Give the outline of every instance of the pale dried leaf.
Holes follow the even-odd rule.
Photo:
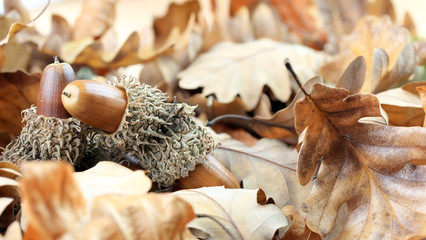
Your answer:
[[[1,35],[2,39],[0,41],[0,71],[3,72],[7,71],[10,72],[16,71],[25,68],[28,63],[30,56],[30,49],[19,42],[14,36],[26,28],[33,26],[30,24],[25,24],[14,21],[19,21],[19,19],[8,19],[8,15],[1,17],[0,20],[0,27],[3,28],[8,29],[5,36]]]
[[[186,69],[177,75],[180,79],[179,86],[185,89],[196,89],[202,87],[202,92],[203,96],[214,94],[220,103],[231,103],[238,94],[246,105],[247,103],[248,110],[252,110],[257,104],[260,98],[265,85],[270,88],[279,101],[286,102],[291,94],[291,86],[289,77],[282,66],[282,62],[285,57],[289,58],[295,62],[303,62],[295,71],[299,73],[299,78],[304,82],[309,79],[317,73],[318,67],[324,60],[325,56],[321,53],[305,47],[304,46],[281,43],[268,39],[261,39],[252,42],[240,44],[225,42],[218,44],[208,52],[201,55]]]
[[[262,2],[258,4],[253,12],[252,21],[254,32],[255,37],[258,38],[269,38],[278,40],[279,38],[279,29],[278,22],[275,18],[272,11],[271,7],[270,7],[266,4]]]
[[[368,15],[382,16],[386,15],[390,17],[390,18],[394,23],[396,20],[396,15],[391,1],[389,0],[375,0],[373,1],[368,1],[367,12]]]
[[[142,170],[133,171],[116,163],[108,161],[101,161],[93,167],[83,172],[77,172],[73,174],[76,181],[83,195],[85,196],[86,200],[90,200],[102,195],[108,194],[127,195],[140,195],[146,193],[151,189],[152,181],[145,174]]]
[[[349,64],[348,68],[344,71],[337,84],[336,83],[336,87],[340,87],[344,88],[348,90],[352,93],[358,93],[362,87],[363,84],[365,79],[366,66],[364,57],[360,56],[361,57],[358,57]]]
[[[4,236],[0,236],[0,239],[3,240],[22,240],[22,235],[21,228],[19,222],[15,221],[8,227]]]
[[[392,68],[397,65],[397,59],[406,44],[410,42],[410,36],[408,30],[391,22],[388,16],[380,17],[366,16],[357,22],[357,26],[351,34],[343,36],[339,44],[340,53],[335,58],[332,62],[325,64],[321,69],[321,73],[325,80],[336,83],[341,75],[352,60],[356,57],[363,56],[366,62],[366,75],[364,84],[360,92],[372,92],[376,86],[372,86],[373,53],[376,48],[381,48],[387,53],[389,60],[389,67]],[[412,61],[407,57],[412,57],[409,53],[411,49],[407,49],[400,62],[403,60],[408,63]],[[407,69],[402,69],[399,65],[394,71],[403,70],[400,77],[412,68],[409,65]],[[398,74],[395,71],[391,76],[395,78]]]
[[[107,195],[101,196],[95,199],[89,218],[82,228],[73,229],[73,231],[68,233],[66,237],[73,239],[97,239],[101,240],[114,239],[120,240],[133,239],[137,240],[150,239],[170,239],[175,240],[194,239],[187,227],[187,223],[194,219],[195,215],[191,205],[175,195],[171,194],[148,193],[141,195],[129,195],[125,196],[115,195]]]
[[[418,65],[422,65],[426,64],[426,41],[416,41],[418,42],[414,42],[415,49],[416,49],[417,63]]]
[[[225,140],[221,140],[221,145],[212,153],[218,161],[219,161],[234,174],[238,181],[242,182],[243,188],[248,189],[252,189],[261,188],[265,193],[267,197],[272,199],[279,207],[290,204],[299,206],[304,195],[302,189],[296,182],[295,168],[297,156],[296,150],[289,147],[277,140],[271,139],[261,138],[254,146],[250,147],[238,141],[231,139]],[[308,188],[305,193],[309,192]]]
[[[116,0],[84,0],[81,8],[82,10],[74,25],[72,35],[74,40],[80,39],[88,37],[91,38],[98,38],[108,30],[113,25],[115,18],[115,10]]]
[[[397,58],[393,68],[389,71],[379,80],[377,85],[373,87],[373,92],[376,93],[383,91],[396,86],[409,79],[409,78],[414,71],[416,65],[416,61],[415,50],[413,43],[407,43],[404,47],[401,52]]]
[[[237,42],[245,42],[252,41],[254,38],[253,28],[251,23],[249,9],[245,6],[238,9],[235,16],[230,20],[229,25],[229,31],[231,35],[232,38]]]
[[[375,48],[373,53],[372,68],[372,86],[376,86],[377,84],[384,75],[388,72],[389,66],[389,58],[386,52],[381,48]]]
[[[208,218],[198,218],[190,222],[187,226],[191,229],[198,229],[192,233],[198,233],[197,237],[203,237],[207,236],[214,239],[272,239],[276,231],[285,232],[288,227],[288,221],[285,216],[279,208],[272,204],[265,204],[265,197],[261,190],[231,189],[225,189],[222,187],[210,187],[206,188],[176,191],[175,194],[186,201],[191,204],[196,214],[200,214],[210,216],[220,222],[227,230],[229,234],[218,224]],[[247,213],[251,213],[249,219]],[[200,231],[205,234],[200,235]]]
[[[424,112],[422,108],[422,104],[417,94],[414,94],[408,91],[401,87],[389,90],[379,93],[376,95],[379,100],[382,107],[387,114],[389,121],[389,125],[400,126],[422,126],[424,119]]]

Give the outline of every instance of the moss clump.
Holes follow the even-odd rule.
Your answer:
[[[48,160],[52,159],[68,161],[77,165],[85,150],[86,142],[86,126],[78,120],[72,117],[66,119],[62,119],[53,117],[48,117],[36,114],[36,106],[21,111],[24,125],[18,138],[7,145],[2,157],[4,161],[8,161],[19,164],[23,161],[34,160]]]
[[[115,133],[109,134],[98,132],[101,137],[96,137],[96,145],[113,152],[112,148],[117,148],[124,152],[133,156],[137,159],[142,168],[149,170],[148,175],[161,186],[169,186],[173,184],[175,180],[188,175],[188,172],[194,170],[196,164],[201,163],[205,158],[207,153],[211,152],[215,146],[212,138],[205,128],[199,125],[195,122],[194,113],[195,108],[185,104],[166,102],[167,96],[157,88],[141,84],[136,78],[128,77],[124,77],[119,79],[115,78],[110,82],[111,85],[125,89],[127,94],[128,102],[127,110],[120,127]]]

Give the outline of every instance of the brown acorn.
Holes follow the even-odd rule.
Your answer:
[[[61,101],[61,97],[62,91],[66,85],[75,80],[76,78],[73,68],[67,63],[59,63],[58,57],[54,56],[54,63],[47,65],[43,71],[40,82],[40,86],[38,94],[36,108],[37,106],[37,114],[42,115],[47,117],[68,118],[72,116],[65,110]]]
[[[234,175],[224,166],[215,158],[211,155],[207,155],[207,158],[201,163],[196,165],[194,170],[189,172],[189,174],[187,177],[178,179],[177,182],[180,187],[184,189],[189,189],[205,187],[218,186],[223,186],[226,188],[240,188],[238,181]]]
[[[55,63],[47,65],[42,74],[38,96],[37,107],[33,106],[22,111],[22,121],[24,125],[18,138],[7,145],[2,157],[4,161],[8,161],[19,164],[31,160],[61,160],[68,161],[74,164],[79,164],[79,161],[82,157],[86,147],[87,126],[83,124],[78,120],[70,115],[65,109],[61,101],[62,90],[67,84],[76,79],[73,69],[69,64],[59,62],[55,56]]]
[[[119,127],[124,115],[127,105],[127,98],[125,90],[117,88],[105,83],[93,80],[76,80],[65,87],[62,93],[62,102],[67,110],[70,114],[86,124],[103,130],[109,133],[115,132]]]

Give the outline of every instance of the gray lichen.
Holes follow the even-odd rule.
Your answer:
[[[65,119],[44,116],[36,114],[36,107],[33,106],[22,111],[22,121],[24,125],[18,138],[7,145],[2,157],[4,161],[8,161],[19,164],[23,161],[34,160],[63,160],[68,161],[74,164],[78,163],[85,150],[86,142],[86,125],[73,117]]]

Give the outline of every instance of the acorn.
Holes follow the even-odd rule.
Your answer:
[[[181,188],[186,189],[191,189],[205,187],[219,186],[223,186],[226,188],[240,188],[239,182],[233,174],[222,164],[215,158],[211,155],[207,155],[207,158],[201,163],[196,165],[195,169],[189,173],[188,177],[178,179],[177,183]]]
[[[40,85],[37,98],[36,111],[37,115],[42,115],[48,117],[64,118],[68,118],[72,116],[65,110],[61,101],[61,97],[62,91],[64,87],[76,79],[74,71],[70,65],[66,63],[60,63],[57,57],[55,55],[54,59],[54,63],[47,65],[43,71],[40,82]]]
[[[135,77],[112,78],[109,83],[105,83],[88,80],[78,80],[65,87],[62,96],[62,101],[66,110],[72,115],[83,122],[93,127],[96,132],[91,139],[90,145],[113,152],[119,152],[131,155],[137,159],[142,168],[149,170],[148,175],[162,187],[169,187],[179,178],[188,176],[188,172],[194,170],[196,164],[201,163],[206,159],[206,154],[210,153],[215,147],[212,137],[205,128],[197,124],[193,115],[195,108],[184,103],[166,103],[167,95],[157,88],[142,84]],[[121,159],[112,159],[116,161]]]
[[[127,100],[126,91],[98,81],[90,80],[78,80],[67,85],[62,92],[62,101],[69,113],[76,118],[81,120],[88,125],[101,129],[109,133],[117,131],[122,120],[127,106]]]
[[[18,138],[7,145],[5,150],[2,156],[4,160],[19,164],[23,161],[34,160],[47,160],[52,159],[69,161],[76,164],[81,158],[85,150],[86,140],[86,132],[87,126],[82,123],[67,112],[61,102],[62,91],[65,86],[76,79],[73,69],[68,63],[59,63],[57,57],[55,57],[54,63],[47,65],[43,71],[40,81],[40,86],[38,96],[37,106],[33,106],[22,111],[22,121],[24,125]]]

